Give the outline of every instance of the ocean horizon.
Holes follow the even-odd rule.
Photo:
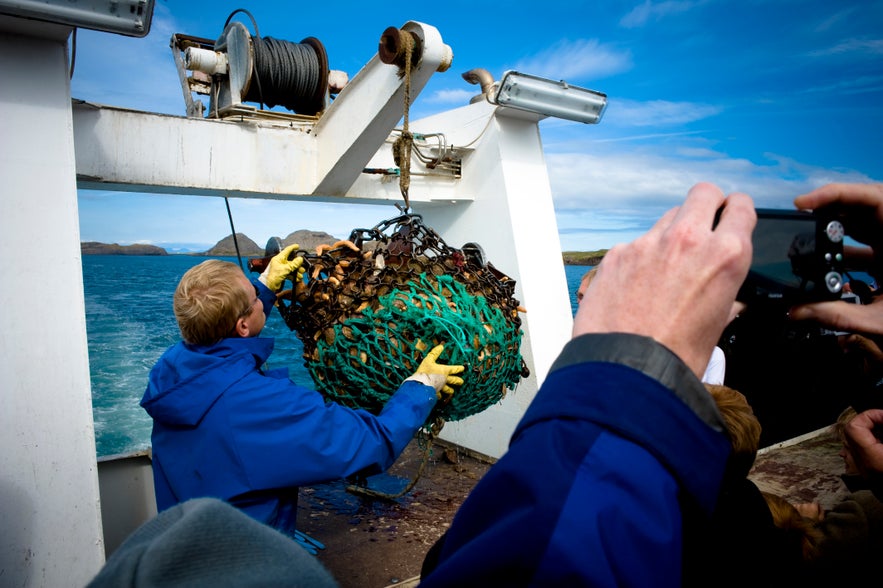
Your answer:
[[[237,257],[210,257],[197,255],[171,254],[166,256],[82,255],[88,347],[97,456],[104,457],[144,450],[149,447],[152,421],[140,405],[150,370],[164,351],[181,339],[172,308],[172,297],[179,280],[188,269],[210,258],[222,259],[239,264]],[[302,359],[303,347],[296,334],[290,330],[278,312],[272,311],[262,335],[275,337],[275,347],[267,363],[270,368],[288,367],[290,378],[298,384],[311,388],[315,387]],[[576,309],[575,293],[581,277],[590,266],[564,265],[573,314]]]

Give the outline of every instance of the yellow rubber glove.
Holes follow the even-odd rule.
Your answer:
[[[302,266],[303,262],[303,256],[294,256],[295,251],[299,250],[299,245],[293,243],[281,251],[272,258],[264,271],[258,279],[273,292],[277,292],[281,287],[285,279],[290,275],[297,272],[297,279],[301,278],[305,270]],[[288,256],[292,256],[291,260]]]
[[[451,386],[458,386],[463,384],[464,380],[454,375],[464,372],[464,365],[447,365],[435,363],[445,348],[443,344],[439,344],[427,354],[414,374],[404,381],[412,380],[418,381],[434,388],[438,399],[441,399],[443,393],[447,401],[455,392]]]

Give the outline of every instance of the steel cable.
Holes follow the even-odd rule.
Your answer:
[[[321,76],[319,58],[314,47],[308,44],[299,44],[267,37],[252,37],[254,52],[254,76],[259,81],[256,93],[250,87],[245,100],[258,101],[265,104],[270,108],[278,105],[300,114],[315,114],[312,104],[316,95],[320,90]]]

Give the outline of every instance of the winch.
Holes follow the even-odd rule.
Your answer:
[[[332,94],[338,93],[347,81],[346,73],[329,70],[327,53],[321,41],[309,36],[298,43],[259,35],[257,24],[251,19],[255,34],[251,34],[243,23],[231,19],[240,11],[251,17],[245,9],[239,9],[230,14],[222,32],[215,41],[183,35],[174,35],[171,43],[184,90],[188,117],[202,117],[204,104],[191,98],[191,91],[209,96],[209,118],[223,118],[253,108],[243,104],[247,102],[259,103],[262,109],[280,106],[297,114],[312,117],[317,115],[325,109]]]

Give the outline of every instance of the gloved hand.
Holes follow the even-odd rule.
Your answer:
[[[443,393],[448,400],[454,393],[452,386],[458,386],[463,384],[464,380],[454,375],[464,372],[464,365],[447,365],[435,363],[445,348],[443,344],[439,344],[427,354],[414,374],[405,380],[418,381],[434,388],[438,399],[442,398]]]
[[[302,266],[304,259],[300,256],[295,256],[289,261],[289,256],[299,249],[299,245],[292,244],[281,251],[272,258],[264,271],[258,279],[273,292],[277,292],[281,287],[286,277],[297,271],[297,278],[300,279],[305,271]]]

